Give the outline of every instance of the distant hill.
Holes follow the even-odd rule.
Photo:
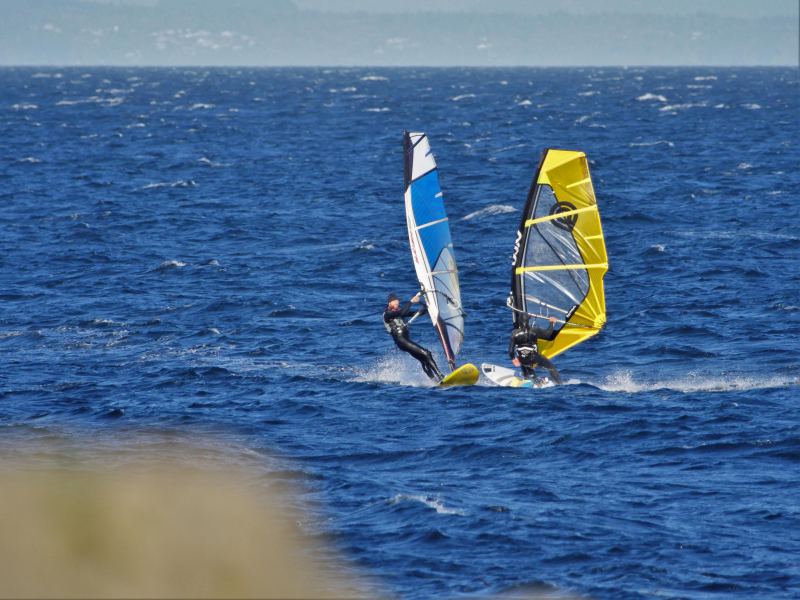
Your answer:
[[[431,0],[431,12],[409,12],[422,3],[410,3],[407,12],[351,12],[359,6],[354,0],[339,0],[328,4],[315,0],[229,0],[223,3],[209,0],[118,0],[114,2],[69,0],[4,0],[0,32],[0,64],[115,65],[510,65],[796,65],[798,60],[798,20],[767,11],[763,17],[745,18],[742,0],[733,0],[724,14],[698,13],[667,14],[624,12],[641,4],[620,0],[604,6],[618,7],[619,12],[591,12],[586,2],[567,0],[544,12],[543,3],[498,0],[496,12],[485,12],[490,3],[482,3],[480,13],[448,10],[449,4]],[[476,1],[457,6],[475,9]]]

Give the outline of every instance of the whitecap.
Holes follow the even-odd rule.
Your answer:
[[[161,263],[158,268],[160,270],[175,268],[181,268],[187,266],[188,263],[183,262],[178,260],[168,260]]]
[[[375,248],[375,244],[367,240],[361,240],[356,246],[357,251],[358,250],[372,250]]]
[[[533,104],[531,100],[527,99],[517,102],[517,106],[530,106]]]
[[[196,160],[198,162],[213,168],[219,168],[229,166],[228,164],[216,162],[206,157],[202,157]]]
[[[650,250],[651,249],[659,253],[663,253],[666,249],[666,245],[660,244],[655,244],[650,246]]]
[[[717,392],[742,391],[788,387],[794,385],[798,385],[798,380],[788,377],[774,376],[770,377],[742,375],[711,376],[692,374],[663,381],[636,381],[630,371],[621,371],[608,376],[605,381],[594,385],[602,390],[612,392],[635,393],[668,390],[685,393],[700,392]]]
[[[583,123],[592,118],[592,115],[583,115],[579,117],[575,120],[575,124],[579,124]]]
[[[461,220],[470,220],[486,216],[516,212],[516,208],[510,205],[496,204],[498,205],[492,205],[471,213],[463,217]]]
[[[386,81],[390,80],[388,78],[384,76],[374,75],[366,75],[368,76],[361,77],[360,80],[363,81]]]
[[[178,187],[194,187],[198,184],[193,180],[179,180],[172,182],[161,182],[151,183],[144,186],[141,189],[145,190],[150,189],[155,189],[167,187],[175,188]]]
[[[192,111],[195,110],[213,109],[216,105],[215,104],[205,103],[194,103],[194,104],[190,106],[188,110]]]
[[[659,108],[659,111],[664,112],[672,112],[692,108],[699,107],[703,107],[707,105],[704,101],[700,103],[687,103],[667,105]]]
[[[466,99],[471,98],[475,98],[476,96],[475,94],[469,93],[468,94],[464,94],[455,96],[450,98],[451,101],[457,102]]]
[[[746,103],[748,104],[743,104],[742,107],[749,110],[758,110],[762,108],[762,106],[756,103]]]
[[[10,107],[14,110],[34,110],[38,109],[38,105],[31,103],[16,103]]]
[[[741,162],[737,167],[737,169],[742,170],[747,170],[751,169],[753,165],[747,162]]]
[[[387,107],[381,107],[379,108],[370,108],[364,109],[364,112],[373,112],[377,113],[390,112],[390,109]]]
[[[650,101],[667,102],[667,98],[663,95],[650,93],[646,93],[639,96],[635,100],[642,101]]]
[[[17,160],[18,163],[37,164],[41,163],[43,161],[37,158],[33,157],[28,156],[30,157],[24,157],[20,159]]]
[[[718,79],[717,76],[711,75],[707,76],[699,76],[693,77],[694,81],[715,81]]]
[[[601,92],[597,90],[589,90],[591,91],[580,92],[579,91],[578,96],[588,97],[590,96],[599,95]]]
[[[629,147],[646,147],[655,146],[663,144],[669,147],[674,147],[674,143],[670,141],[666,140],[655,140],[657,141],[639,142],[635,142],[629,143]]]
[[[450,515],[458,515],[463,516],[467,514],[464,510],[452,508],[445,506],[441,499],[435,496],[411,494],[396,494],[391,500],[391,504],[396,504],[409,501],[418,502],[434,510],[439,514]]]

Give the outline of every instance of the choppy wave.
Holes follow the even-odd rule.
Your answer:
[[[406,355],[392,349],[391,355],[380,359],[366,368],[359,368],[354,370],[355,375],[349,380],[358,383],[371,383],[398,384],[406,386],[430,388],[436,386],[422,371],[418,363]],[[392,347],[393,343],[388,336],[384,339],[387,347]],[[379,322],[380,315],[378,313],[375,320]]]
[[[666,140],[654,140],[656,141],[638,142],[633,142],[629,143],[629,147],[646,147],[662,145],[666,145],[669,147],[674,147],[675,144],[673,142]]]
[[[604,381],[593,383],[597,388],[610,392],[638,393],[665,390],[687,393],[696,392],[718,392],[745,391],[776,388],[782,388],[800,385],[800,381],[797,377],[762,375],[725,375],[713,376],[696,374],[684,375],[671,379],[651,381],[638,379],[629,371],[621,371],[608,376]]]
[[[650,93],[646,93],[635,98],[639,101],[650,101],[667,102],[667,98],[663,95]]]
[[[497,205],[492,205],[471,213],[465,216],[460,220],[465,221],[472,220],[474,219],[492,215],[509,213],[514,212],[518,212],[516,208],[510,205],[505,205],[499,204]]]
[[[173,188],[192,187],[196,187],[197,183],[193,180],[179,180],[171,182],[156,182],[145,185],[140,189],[146,190],[164,188]]]
[[[436,513],[444,515],[457,515],[464,516],[468,513],[461,509],[451,508],[445,505],[443,501],[438,496],[411,494],[398,494],[391,499],[391,504],[398,504],[406,502],[413,502],[420,503],[428,508],[433,509]]]
[[[458,102],[462,100],[474,98],[476,97],[476,94],[472,93],[468,93],[466,94],[457,95],[455,96],[450,98],[451,101]]]
[[[708,106],[706,102],[700,102],[694,103],[690,102],[688,103],[683,103],[667,105],[659,108],[659,111],[664,112],[675,112],[692,108],[696,108]]]

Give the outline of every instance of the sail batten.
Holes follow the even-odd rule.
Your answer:
[[[404,136],[405,209],[409,238],[415,269],[428,307],[428,311],[451,369],[455,369],[455,360],[461,348],[464,334],[464,313],[461,302],[457,269],[449,227],[449,221],[445,211],[443,195],[439,184],[438,171],[426,133],[406,132]]]
[[[603,278],[608,269],[608,260],[599,213],[586,157],[582,152],[548,149],[544,153],[532,183],[517,234],[512,272],[512,290],[509,300],[516,328],[528,314],[531,320],[556,317],[553,340],[540,339],[539,348],[544,357],[552,357],[596,335],[606,322]]]

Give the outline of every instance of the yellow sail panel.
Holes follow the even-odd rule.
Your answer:
[[[598,208],[586,157],[583,152],[550,149],[545,152],[529,194],[518,237],[518,245],[515,251],[511,303],[517,327],[525,314],[532,316],[538,326],[543,327],[547,317],[556,317],[555,336],[552,340],[540,339],[539,349],[546,357],[552,357],[597,334],[607,321],[603,278],[608,269],[608,260]]]

